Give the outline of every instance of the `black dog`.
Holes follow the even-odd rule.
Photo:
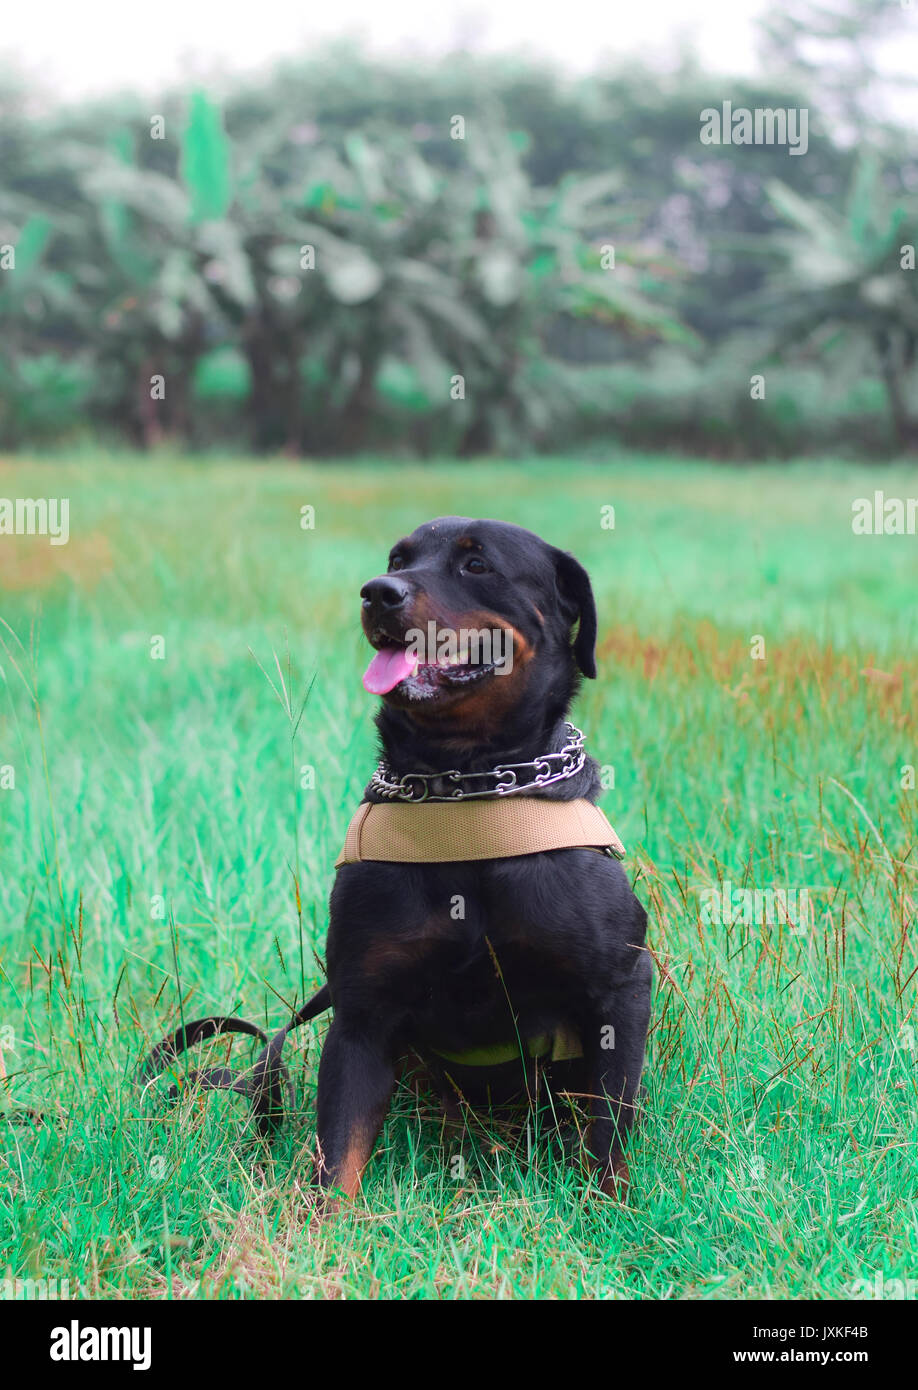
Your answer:
[[[646,915],[616,859],[583,847],[463,863],[348,862],[339,868],[331,897],[327,950],[328,988],[335,1013],[322,1053],[318,1083],[319,1182],[354,1195],[386,1114],[401,1059],[412,1052],[423,1060],[447,1104],[510,1100],[518,1092],[530,1094],[540,1059],[527,1056],[526,1039],[574,1035],[582,1057],[543,1062],[548,1084],[588,1098],[591,1121],[588,1149],[604,1192],[620,1192],[628,1181],[623,1146],[633,1119],[648,1027],[652,968],[644,943]],[[558,754],[570,738],[565,717],[582,675],[595,678],[596,611],[588,574],[576,560],[517,525],[446,517],[421,526],[391,551],[387,573],[361,589],[363,631],[378,652],[364,682],[384,696],[377,720],[388,780],[370,782],[363,799],[379,803],[395,785],[422,786],[418,775],[459,771],[450,784],[474,796],[496,766],[535,764],[546,754]],[[405,652],[408,635],[432,623],[442,632],[496,630],[512,641],[512,670],[499,672],[494,663],[413,663]],[[597,800],[598,766],[586,757],[574,776],[523,785],[515,796]],[[508,1043],[517,1060],[487,1062]]]
[[[494,858],[478,844],[427,862],[395,862],[397,854],[358,855],[358,862],[341,861],[331,897],[326,983],[272,1040],[245,1020],[211,1016],[188,1024],[153,1050],[141,1075],[145,1083],[186,1048],[222,1032],[243,1032],[267,1044],[250,1074],[240,1076],[221,1066],[188,1076],[204,1089],[231,1088],[251,1098],[260,1129],[266,1134],[283,1112],[286,1075],[280,1058],[289,1031],[334,1006],[319,1068],[317,1182],[354,1196],[384,1120],[400,1069],[419,1061],[448,1109],[536,1099],[545,1091],[582,1097],[590,1109],[588,1152],[603,1192],[621,1195],[629,1178],[623,1149],[632,1124],[648,1029],[652,967],[645,943],[646,916],[620,864],[588,836],[566,840],[577,848],[521,849],[511,834]],[[502,807],[532,797],[586,808],[615,837],[594,806],[600,787],[598,769],[565,717],[582,675],[595,678],[596,611],[588,574],[575,559],[514,524],[449,517],[423,525],[392,549],[387,572],[362,588],[364,632],[377,651],[363,682],[384,699],[376,720],[385,758],[365,791],[360,818],[396,801],[454,802],[443,814],[454,829],[457,807],[485,803],[507,821]],[[465,635],[465,645],[422,661],[414,637],[430,632]],[[471,650],[470,633],[496,634],[489,661]],[[528,804],[523,817],[556,821],[563,808]],[[410,838],[425,807],[406,807]]]

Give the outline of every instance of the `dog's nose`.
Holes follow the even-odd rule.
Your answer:
[[[409,594],[409,586],[395,575],[385,575],[374,579],[365,584],[360,592],[365,613],[370,621],[376,621],[402,607],[407,601]]]

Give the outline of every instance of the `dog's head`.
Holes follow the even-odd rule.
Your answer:
[[[455,740],[491,741],[511,725],[521,726],[527,719],[540,727],[564,715],[581,675],[595,677],[596,610],[589,575],[576,559],[515,524],[448,516],[422,525],[391,549],[387,573],[369,581],[361,590],[363,630],[376,652],[363,680],[367,690],[381,695],[388,709],[401,711],[427,735],[441,733]]]

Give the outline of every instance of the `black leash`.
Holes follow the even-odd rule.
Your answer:
[[[242,1019],[224,1016],[209,1016],[191,1022],[157,1044],[146,1057],[138,1078],[138,1085],[145,1086],[191,1047],[222,1034],[243,1034],[256,1038],[266,1045],[248,1075],[225,1066],[191,1071],[182,1083],[172,1084],[168,1094],[170,1100],[176,1100],[185,1085],[196,1085],[203,1091],[223,1089],[231,1090],[250,1100],[259,1133],[265,1138],[282,1122],[286,1104],[292,1104],[292,1084],[282,1058],[283,1047],[288,1035],[304,1023],[313,1019],[332,1007],[327,983],[291,1017],[290,1022],[270,1039],[259,1027]],[[0,1116],[2,1120],[15,1125],[38,1125],[48,1122],[49,1116],[42,1112],[23,1110]]]
[[[289,1023],[270,1039],[259,1027],[241,1019],[222,1016],[210,1016],[192,1022],[161,1041],[147,1056],[139,1076],[139,1085],[146,1085],[189,1048],[218,1035],[232,1033],[247,1034],[266,1044],[249,1075],[223,1067],[191,1071],[184,1084],[197,1086],[202,1090],[230,1089],[250,1100],[257,1127],[262,1137],[266,1137],[282,1122],[286,1104],[293,1104],[292,1084],[282,1058],[283,1047],[288,1035],[304,1023],[313,1019],[332,1006],[327,983],[294,1014]],[[183,1087],[175,1083],[169,1090],[169,1100],[175,1100]]]

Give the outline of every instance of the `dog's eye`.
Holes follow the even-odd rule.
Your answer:
[[[465,573],[478,574],[488,573],[489,567],[486,562],[481,556],[473,555],[466,562],[464,569]]]
[[[389,562],[389,571],[397,571],[402,569],[404,565],[403,558],[399,555],[394,555]]]

